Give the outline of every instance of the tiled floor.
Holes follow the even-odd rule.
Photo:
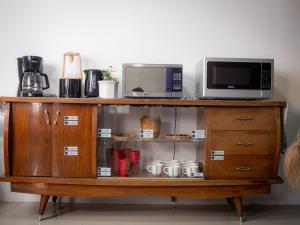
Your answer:
[[[51,203],[47,208],[41,225],[92,225],[96,224],[103,225],[148,225],[152,224],[159,225],[167,224],[178,225],[219,225],[239,224],[234,210],[230,212],[226,205],[216,206],[207,205],[195,206],[178,206],[174,212],[171,206],[150,205],[146,206],[132,205],[109,205],[87,204],[67,204],[61,203],[57,205],[57,216],[53,217]],[[246,220],[245,225],[272,225],[300,225],[300,206],[244,206]],[[39,224],[37,220],[37,215],[38,203],[0,203],[0,225],[26,225]]]

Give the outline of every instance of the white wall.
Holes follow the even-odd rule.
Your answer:
[[[287,135],[289,143],[294,139],[297,130],[300,126],[300,107],[298,90],[300,86],[300,1],[296,0],[185,0],[85,0],[28,0],[24,1],[14,0],[0,0],[0,96],[15,96],[18,82],[16,58],[25,55],[38,55],[44,57],[45,65],[45,72],[49,75],[51,88],[50,92],[58,93],[58,81],[63,53],[70,50],[78,51],[82,54],[83,68],[103,68],[111,65],[115,67],[117,77],[121,77],[121,64],[127,62],[164,63],[182,63],[184,67],[184,78],[185,94],[194,95],[195,64],[202,56],[247,57],[268,57],[275,59],[275,97],[289,101],[289,111],[287,123]],[[286,184],[274,186],[272,194],[262,197],[247,198],[247,202],[291,204],[300,204],[300,191],[294,192],[289,191]],[[10,193],[8,184],[0,184],[0,198],[4,200],[34,200],[38,199],[28,195]],[[112,198],[105,201],[131,201],[126,198],[117,199]],[[148,202],[150,198],[134,198],[139,202]],[[168,198],[154,198],[158,202],[168,202]],[[1,165],[3,172],[3,159]]]

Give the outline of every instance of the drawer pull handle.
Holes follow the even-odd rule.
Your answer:
[[[55,117],[54,124],[57,125],[59,116],[60,116],[60,112],[58,111],[57,110]]]
[[[239,142],[237,143],[236,144],[236,145],[243,146],[245,147],[255,145],[251,142],[245,143]]]
[[[47,124],[50,125],[49,112],[46,110],[44,110],[45,119]]]
[[[238,118],[237,119],[237,120],[241,120],[245,121],[249,120],[253,120],[254,118],[250,116],[243,116]]]
[[[250,167],[236,167],[235,170],[238,171],[249,171],[250,169]]]

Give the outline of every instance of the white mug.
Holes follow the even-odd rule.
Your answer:
[[[196,163],[196,161],[192,160],[186,160],[188,161],[184,161],[183,164],[185,164]]]
[[[164,167],[168,167],[179,166],[180,168],[181,164],[182,163],[176,162],[172,163],[167,163],[163,164],[166,166]]]
[[[170,177],[179,177],[181,173],[181,167],[179,166],[167,166],[169,167],[165,167],[163,170],[163,172],[169,176]]]
[[[146,170],[147,168],[147,171],[151,173],[155,176],[160,176],[162,173],[163,168],[163,164],[162,163],[158,163],[154,164],[155,163],[151,163],[147,166]]]
[[[180,161],[178,160],[170,160],[165,163],[168,164],[180,163]]]
[[[159,160],[155,160],[150,163],[151,164],[161,164],[163,162]]]
[[[183,167],[187,167],[198,166],[198,163],[196,162],[187,162],[189,163],[185,163],[181,166]]]
[[[180,161],[176,160],[168,160],[170,161],[166,161],[164,164],[165,167],[174,166],[181,166],[182,164]]]
[[[193,174],[199,172],[199,166],[189,166],[187,167],[183,167],[182,169],[182,173],[189,177],[193,177],[195,175]]]

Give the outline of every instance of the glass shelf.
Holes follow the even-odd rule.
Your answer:
[[[110,138],[106,138],[100,137],[98,135],[98,137],[103,144],[107,143],[116,142],[134,142],[151,143],[157,143],[155,142],[162,143],[189,143],[200,144],[205,139],[199,139],[181,140],[171,140],[162,138],[154,139],[144,140],[146,139],[137,139],[119,140],[115,140]]]
[[[163,173],[162,175],[156,176],[155,176],[150,173],[145,169],[140,169],[138,173],[139,174],[133,175],[134,174],[129,174],[129,176],[125,176],[126,177],[131,178],[164,178],[181,179],[185,178],[187,179],[191,179],[195,178],[200,179],[204,179],[204,176],[194,177],[188,177],[185,175],[181,174],[181,176],[177,177],[170,177]],[[116,177],[120,178],[125,177],[123,176],[121,176],[112,174],[111,176],[99,176],[98,174],[97,178],[110,177]],[[204,175],[203,171],[199,171],[203,173],[203,175]]]

